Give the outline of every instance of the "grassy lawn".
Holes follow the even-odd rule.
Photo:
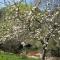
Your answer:
[[[4,53],[0,53],[0,60],[40,60],[38,59],[28,58],[25,56],[19,56],[15,54]]]

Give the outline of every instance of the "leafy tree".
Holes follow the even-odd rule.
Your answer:
[[[5,15],[4,13],[3,17],[4,15],[3,24],[2,23],[0,24],[1,32],[0,37],[1,35],[1,40],[5,40],[3,41],[10,39],[11,40],[13,38],[21,42],[24,41],[27,45],[27,43],[31,43],[33,46],[37,46],[39,49],[41,47],[43,49],[43,53],[42,60],[45,60],[46,54],[49,49],[53,50],[54,49],[59,50],[60,49],[59,45],[60,47],[60,41],[59,43],[60,37],[59,38],[60,34],[60,20],[59,22],[60,16],[60,10],[57,10],[57,9],[53,11],[53,14],[51,10],[49,13],[46,9],[46,11],[42,13],[39,9],[38,7],[40,3],[40,0],[37,1],[35,0],[36,4],[36,5],[32,7],[33,6],[29,5],[28,6],[20,2],[21,3],[17,3],[13,2],[15,4],[7,6],[5,10]],[[59,49],[56,49],[57,48]]]

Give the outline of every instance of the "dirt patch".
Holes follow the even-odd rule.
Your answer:
[[[27,57],[32,58],[42,58],[42,54],[40,52],[34,51],[29,52],[27,53]]]
[[[46,60],[60,60],[60,57],[46,57]]]

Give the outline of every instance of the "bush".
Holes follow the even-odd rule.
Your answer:
[[[55,57],[60,57],[60,48],[55,48],[57,49],[52,49],[51,51],[51,55]]]
[[[3,50],[9,52],[17,53],[22,52],[20,51],[24,48],[23,47],[20,42],[21,41],[19,41],[15,39],[10,39],[12,40],[6,40],[3,45]]]

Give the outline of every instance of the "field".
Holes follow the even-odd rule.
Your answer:
[[[38,60],[40,59],[28,58],[26,56],[22,56],[10,53],[6,53],[2,52],[1,54],[0,52],[0,60]]]

